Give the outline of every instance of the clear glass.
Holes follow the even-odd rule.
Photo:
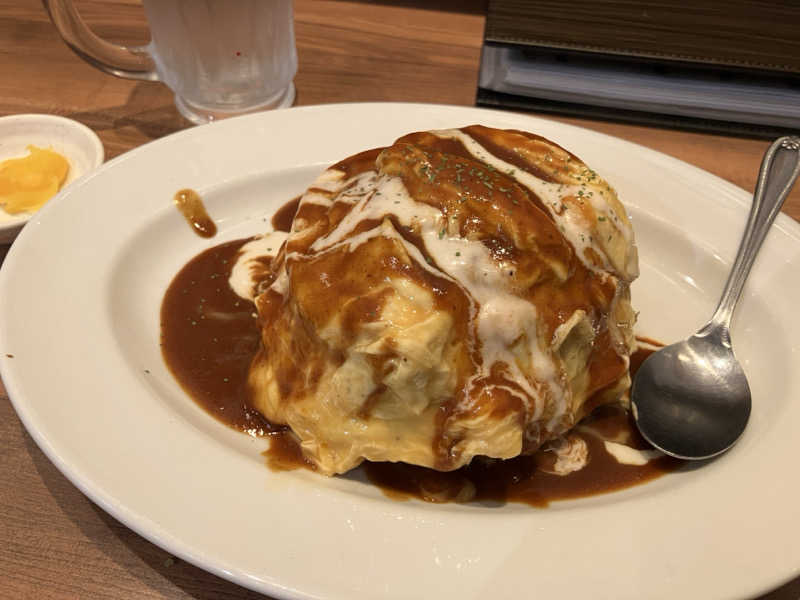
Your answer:
[[[177,108],[189,119],[206,121],[233,113],[239,113],[290,105],[294,98],[293,80],[297,67],[291,0],[145,0],[144,4],[151,30],[150,48],[159,78],[175,92]]]
[[[294,38],[292,0],[143,0],[151,32],[151,43],[145,47],[129,48],[108,43],[97,36],[82,21],[71,0],[43,0],[50,16],[66,43],[87,62],[106,72],[121,77],[162,81],[174,91],[176,104],[181,113],[194,123],[204,123],[236,114],[289,106],[294,102],[295,92],[292,82],[297,70],[297,57]]]

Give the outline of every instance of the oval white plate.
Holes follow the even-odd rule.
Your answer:
[[[17,412],[42,450],[81,490],[122,522],[180,557],[242,585],[282,598],[482,598],[486,597],[723,599],[752,597],[797,575],[800,564],[800,490],[795,461],[800,454],[800,371],[795,367],[800,346],[800,226],[783,216],[769,236],[734,323],[733,343],[751,381],[754,403],[750,425],[739,445],[718,460],[620,493],[557,503],[544,510],[521,506],[442,505],[392,501],[355,477],[326,479],[308,472],[271,473],[259,454],[265,443],[231,431],[194,406],[164,367],[159,350],[159,306],[164,289],[180,267],[204,247],[266,230],[271,212],[303,189],[324,166],[362,149],[388,144],[405,132],[477,124],[524,129],[547,136],[580,156],[616,186],[634,218],[643,272],[633,291],[643,333],[668,342],[694,330],[712,311],[742,229],[749,197],[743,190],[675,159],[604,135],[532,117],[468,108],[395,104],[320,106],[257,114],[184,131],[121,156],[61,194],[34,217],[13,246],[0,273],[0,370]],[[212,241],[195,237],[171,203],[174,192],[188,186],[200,192],[221,233]]]
[[[33,145],[44,148],[51,148],[65,157],[70,165],[62,190],[84,175],[100,166],[104,159],[104,148],[98,136],[88,127],[74,120],[62,116],[42,114],[20,114],[0,117],[0,162],[10,158],[24,157],[28,154],[27,145]],[[31,218],[31,213],[9,214],[0,207],[0,244],[12,242],[21,229]]]

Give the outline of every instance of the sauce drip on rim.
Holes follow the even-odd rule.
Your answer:
[[[265,453],[271,469],[282,470],[310,467],[286,427],[272,424],[253,408],[248,397],[247,375],[251,361],[258,347],[260,334],[253,304],[240,298],[229,289],[228,278],[240,247],[248,240],[239,240],[210,248],[189,261],[173,280],[164,297],[161,313],[162,349],[166,363],[187,393],[207,411],[225,424],[255,436],[271,435],[271,448]],[[518,502],[544,507],[552,500],[581,497],[618,490],[651,480],[678,467],[681,462],[668,457],[654,459],[641,466],[620,464],[606,449],[604,440],[624,440],[627,445],[642,449],[649,447],[638,433],[628,413],[616,408],[606,407],[594,412],[571,434],[583,439],[589,448],[589,464],[581,470],[562,476],[547,473],[554,460],[553,453],[546,451],[505,461],[476,459],[468,466],[449,473],[402,464],[388,463],[366,463],[361,467],[369,480],[393,498],[402,499],[416,497],[435,502],[474,500],[491,503]],[[631,358],[632,372],[652,350],[642,348]],[[297,204],[288,203],[280,212],[290,222]]]
[[[214,236],[217,232],[216,225],[208,214],[201,198],[198,193],[191,189],[183,189],[176,192],[174,199],[174,203],[194,232],[201,237],[209,238]]]

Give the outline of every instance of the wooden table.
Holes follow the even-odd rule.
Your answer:
[[[0,387],[0,598],[162,598],[237,599],[262,597],[178,560],[148,542],[99,509],[61,475],[36,446],[15,415],[4,389]],[[376,2],[295,0],[299,71],[296,78],[297,104],[388,100],[473,105],[483,24],[483,3],[440,0],[416,3],[406,0]],[[0,0],[0,115],[30,112],[62,114],[83,122],[100,134],[109,159],[144,143],[189,126],[176,111],[170,90],[158,83],[127,81],[104,75],[80,60],[61,42],[38,0]],[[688,161],[752,192],[759,163],[768,142],[604,122],[563,118],[568,122],[630,140]],[[120,43],[143,44],[148,40],[142,6],[135,0],[80,0],[75,2],[98,33]],[[800,578],[762,598],[770,600],[796,600],[800,595]],[[800,188],[788,200],[785,211],[800,220]]]

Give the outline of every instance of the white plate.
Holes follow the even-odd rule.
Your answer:
[[[781,216],[765,245],[734,322],[734,345],[751,381],[754,403],[750,425],[740,443],[721,459],[619,493],[556,503],[546,510],[524,506],[436,505],[388,500],[377,489],[352,478],[327,479],[304,471],[273,473],[264,466],[259,452],[265,443],[234,432],[209,417],[184,394],[164,366],[159,351],[159,305],[170,279],[191,256],[209,245],[263,231],[273,210],[303,189],[324,166],[357,151],[389,143],[405,132],[478,123],[529,130],[553,139],[581,157],[615,184],[634,218],[643,272],[633,291],[643,334],[670,341],[694,330],[711,313],[736,247],[749,199],[744,191],[689,165],[631,143],[554,122],[502,112],[428,105],[365,104],[310,107],[252,115],[184,131],[118,157],[59,196],[35,216],[12,248],[0,273],[0,370],[16,410],[38,444],[65,475],[105,510],[155,543],[186,560],[240,584],[282,598],[360,599],[525,597],[554,598],[697,598],[707,600],[751,597],[800,574],[800,488],[795,461],[800,454],[800,371],[796,365],[800,346],[800,226]],[[174,192],[188,186],[200,191],[221,232],[211,241],[195,237],[171,203]]]
[[[81,123],[65,117],[43,114],[20,114],[0,118],[0,162],[10,158],[24,157],[28,154],[27,145],[33,145],[44,148],[51,148],[65,157],[71,166],[61,191],[85,174],[100,166],[104,159],[104,151],[102,143],[96,134],[89,128]],[[0,244],[12,242],[22,228],[31,219],[31,213],[9,214],[0,207]]]

